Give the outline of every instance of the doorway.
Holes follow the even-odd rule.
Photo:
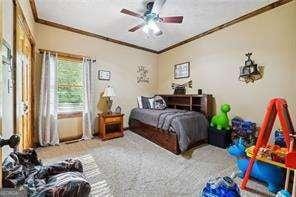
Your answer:
[[[3,89],[3,81],[2,77],[3,71],[2,52],[2,36],[3,18],[3,2],[4,1],[0,0],[0,53],[1,51],[0,56],[0,113],[0,134],[2,137],[2,105],[3,93],[2,95]],[[0,190],[2,187],[2,166],[1,164],[0,177]],[[2,165],[2,148],[0,148],[0,161]]]
[[[35,43],[24,16],[17,1],[14,1],[14,28],[15,32],[14,37],[14,50],[15,74],[14,72],[15,80],[15,106],[15,132],[21,136],[21,142],[20,140],[19,150],[21,150],[33,147],[33,105],[32,76],[32,72],[34,61],[34,49]]]

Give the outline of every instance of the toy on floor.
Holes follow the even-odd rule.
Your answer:
[[[251,172],[251,177],[252,177],[260,181],[267,183],[268,189],[270,191],[274,193],[278,192],[282,187],[282,182],[284,177],[284,173],[282,168],[266,163],[260,161],[256,161],[253,169]],[[227,150],[229,154],[237,158],[237,165],[238,169],[242,172],[239,175],[242,179],[247,169],[249,163],[249,159],[246,155],[246,151],[245,153],[246,147],[244,142],[240,137],[240,139],[236,141],[234,145],[230,146]]]
[[[276,197],[291,197],[291,194],[286,190],[283,190],[279,191],[276,195]]]
[[[211,120],[211,125],[212,127],[216,127],[219,130],[224,130],[222,129],[229,130],[230,130],[229,119],[227,114],[231,109],[230,105],[228,104],[224,104],[221,106],[221,110],[220,114],[215,115]]]
[[[234,177],[230,177],[226,176],[227,177],[220,177],[210,180],[206,184],[205,188],[202,191],[202,197],[240,197],[240,190],[237,184],[233,181]]]
[[[275,144],[281,147],[286,147],[284,136],[282,131],[278,129],[274,131],[274,134]]]
[[[238,138],[243,138],[250,146],[255,144],[256,139],[255,135],[256,135],[257,128],[256,123],[249,121],[247,121],[237,116],[231,120],[232,130],[232,139],[233,141],[237,139]]]

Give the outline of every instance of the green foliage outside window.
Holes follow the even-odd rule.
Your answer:
[[[68,108],[78,107],[82,106],[83,100],[83,70],[82,63],[80,62],[61,59],[58,60],[57,75],[57,85],[58,93],[57,91],[59,107]]]

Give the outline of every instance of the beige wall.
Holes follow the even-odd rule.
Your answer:
[[[196,93],[200,87],[206,93],[213,94],[219,107],[221,103],[227,103],[231,104],[232,108],[230,115],[232,117],[236,115],[253,120],[259,123],[263,118],[267,103],[271,98],[278,97],[282,97],[287,99],[294,124],[296,124],[296,63],[295,59],[296,55],[296,1],[292,2],[229,27],[184,45],[171,50],[158,56],[158,93],[171,93],[172,91],[170,87],[172,82],[182,83],[189,80],[173,80],[173,65],[179,63],[187,61],[191,62],[191,78],[193,81],[193,88],[189,93]],[[265,72],[262,80],[247,84],[238,81],[239,67],[244,65],[245,55],[243,55],[248,52],[254,52],[252,57],[259,66],[265,66]]]
[[[103,92],[106,85],[112,85],[117,96],[114,98],[113,111],[119,104],[122,108],[122,112],[126,114],[124,126],[128,126],[127,125],[130,110],[137,105],[136,101],[136,97],[140,95],[145,95],[149,96],[154,94],[157,88],[157,55],[155,54],[123,46],[102,40],[62,30],[39,24],[36,24],[36,28],[37,48],[59,51],[74,54],[79,54],[88,56],[97,59],[92,71],[92,80],[94,83],[94,90],[92,95],[96,103],[93,107],[95,112],[99,112],[101,108],[98,108],[99,95]],[[146,66],[149,70],[150,83],[147,84],[143,83],[139,84],[136,82],[137,76],[137,67],[142,65]],[[69,129],[67,125],[72,128],[71,124],[76,124],[76,129],[81,129],[81,125],[77,126],[77,119],[71,119],[59,121],[59,132],[76,132],[75,129]],[[111,70],[111,81],[101,81],[97,79],[97,73],[99,69]],[[36,81],[37,86],[36,87],[35,92],[39,92],[39,87],[37,87],[40,82]],[[40,74],[40,71],[35,72]],[[63,135],[68,135],[64,133]]]
[[[152,95],[156,92],[163,93],[172,93],[170,86],[172,82],[181,83],[188,80],[173,80],[173,65],[185,61],[191,61],[191,76],[194,88],[188,93],[196,93],[198,88],[202,88],[205,93],[210,93],[214,95],[218,106],[222,103],[226,102],[232,105],[231,117],[237,115],[260,122],[263,116],[267,101],[274,97],[285,97],[288,101],[294,125],[296,118],[295,94],[296,80],[294,76],[296,72],[295,58],[296,50],[296,1],[292,2],[202,38],[159,55],[154,54],[70,32],[34,23],[28,0],[21,0],[20,3],[36,41],[38,48],[50,49],[69,53],[87,55],[97,60],[93,70],[93,81],[95,85],[93,93],[94,100],[98,102],[100,94],[107,84],[114,86],[117,96],[114,100],[114,107],[120,105],[126,115],[125,122],[126,127],[129,113],[132,107],[136,106],[136,95]],[[260,65],[265,66],[264,78],[252,84],[245,84],[238,81],[239,66],[243,65],[245,59],[244,54],[248,52],[253,52],[253,59]],[[60,137],[67,137],[73,133],[81,132],[81,118],[76,118],[59,120]],[[4,0],[4,18],[4,24],[8,25],[8,30],[4,31],[4,35],[12,44],[12,4],[10,0]],[[149,67],[150,84],[136,84],[137,68],[140,64]],[[111,82],[100,81],[96,78],[98,69],[105,69],[112,71]],[[35,94],[39,88],[39,82],[36,81]],[[100,111],[96,103],[93,107],[96,112]],[[11,127],[11,119],[8,118],[6,125]],[[12,104],[8,104],[8,110],[12,108]],[[36,74],[40,71],[38,64]]]

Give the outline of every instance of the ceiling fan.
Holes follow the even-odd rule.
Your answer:
[[[121,9],[121,13],[136,17],[141,19],[142,23],[128,30],[131,32],[134,32],[143,27],[143,31],[147,34],[151,32],[155,35],[158,36],[163,34],[163,33],[156,24],[156,22],[167,23],[182,23],[183,19],[183,16],[179,16],[161,17],[159,15],[160,11],[164,4],[165,4],[166,0],[154,0],[156,1],[152,1],[148,2],[146,6],[147,10],[143,15],[126,9]]]

